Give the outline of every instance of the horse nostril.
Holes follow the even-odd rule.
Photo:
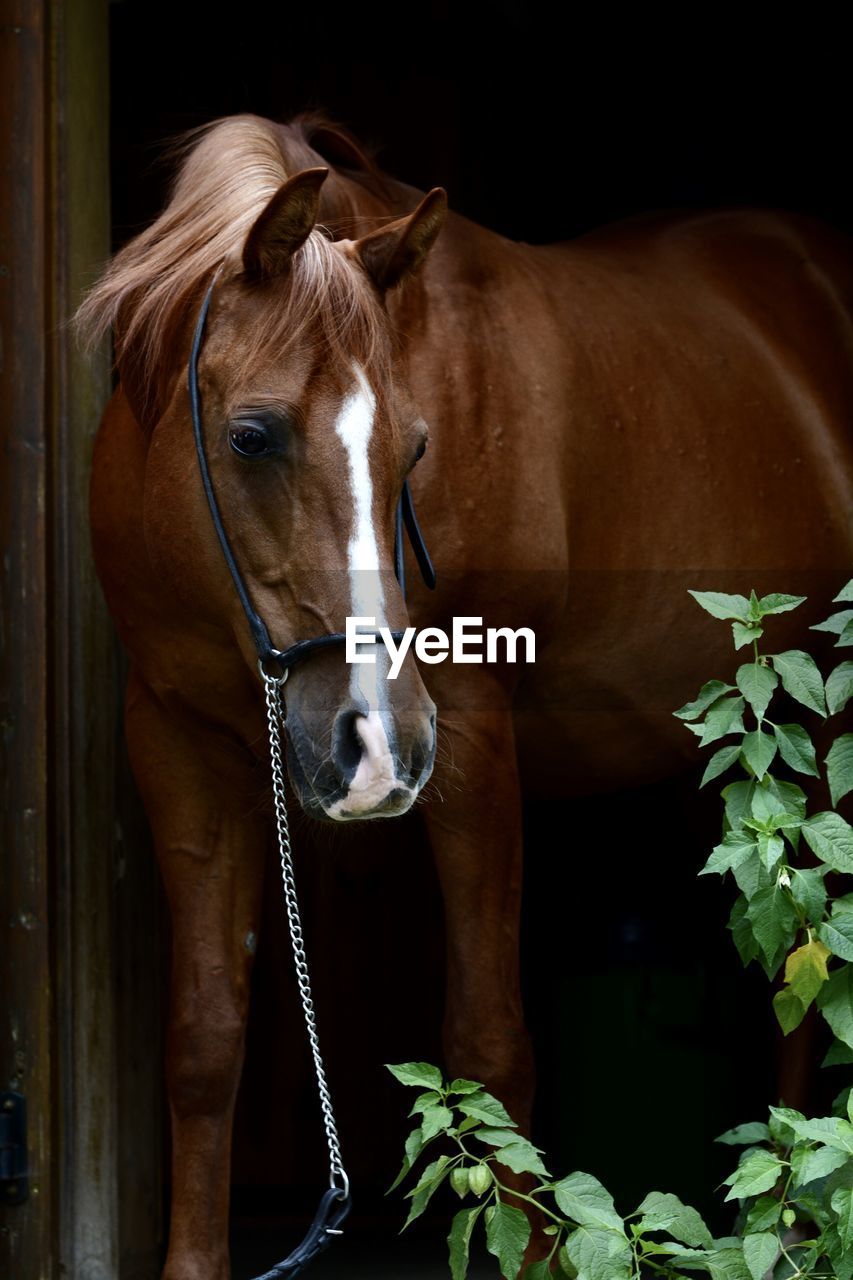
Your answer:
[[[356,721],[361,713],[358,709],[339,713],[336,719],[333,731],[332,758],[341,779],[347,782],[353,777],[357,769],[363,753],[363,743],[356,730]]]

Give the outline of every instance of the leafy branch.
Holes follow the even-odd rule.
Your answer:
[[[843,710],[853,694],[853,661],[842,661],[824,682],[815,660],[801,649],[764,655],[758,651],[767,618],[799,607],[805,597],[775,594],[762,597],[691,591],[698,604],[714,617],[731,622],[735,649],[752,643],[753,659],[737,668],[734,686],[715,679],[705,684],[694,701],[674,712],[706,747],[736,734],[737,740],[717,748],[704,771],[701,786],[737,767],[747,776],[723,787],[724,835],[699,874],[731,874],[740,890],[728,924],[744,965],[757,959],[771,980],[785,964],[784,983],[772,1003],[785,1035],[797,1027],[814,1002],[836,1036],[831,1061],[853,1061],[853,893],[835,894],[828,873],[853,874],[853,828],[834,808],[807,817],[807,795],[797,783],[780,775],[772,766],[815,778],[822,777],[811,736],[800,723],[777,723],[767,713],[780,688],[823,721]],[[845,733],[836,738],[823,761],[834,807],[853,789],[853,734]],[[837,646],[853,645],[853,609],[843,609],[812,629],[837,634]],[[836,603],[853,602],[853,579],[835,598]],[[801,837],[815,857],[803,861]],[[744,725],[744,716],[751,716],[755,726]]]
[[[419,1217],[444,1183],[462,1199],[474,1201],[455,1212],[448,1238],[451,1280],[467,1280],[471,1242],[479,1220],[484,1224],[486,1245],[507,1280],[650,1280],[662,1277],[672,1280],[702,1272],[717,1280],[763,1280],[768,1273],[791,1280],[850,1280],[853,1275],[853,1103],[848,1089],[836,1102],[837,1115],[809,1120],[793,1109],[771,1108],[768,1123],[745,1123],[719,1137],[718,1142],[744,1148],[736,1170],[724,1181],[726,1200],[740,1203],[741,1234],[715,1239],[698,1211],[671,1194],[652,1191],[627,1217],[620,1216],[607,1189],[589,1173],[575,1172],[555,1182],[542,1162],[542,1151],[520,1134],[500,1102],[476,1082],[460,1079],[446,1082],[436,1066],[417,1062],[387,1066],[400,1083],[420,1090],[410,1113],[416,1123],[406,1142],[404,1164],[389,1192],[411,1177],[410,1208],[403,1230]],[[530,1219],[509,1200],[524,1201],[548,1222],[543,1232],[551,1247],[544,1258],[523,1267],[532,1229]],[[501,1181],[501,1167],[532,1176],[533,1190],[523,1194]]]
[[[739,1203],[737,1235],[715,1239],[698,1211],[668,1193],[652,1191],[632,1213],[620,1217],[609,1191],[591,1174],[576,1172],[554,1182],[542,1161],[543,1152],[520,1133],[500,1102],[474,1080],[445,1081],[437,1067],[422,1062],[388,1066],[400,1083],[420,1090],[410,1113],[416,1123],[406,1142],[404,1164],[390,1191],[412,1177],[406,1227],[424,1212],[437,1190],[445,1184],[470,1203],[455,1213],[448,1239],[451,1280],[466,1280],[472,1236],[479,1221],[504,1280],[676,1280],[699,1272],[719,1280],[853,1280],[853,1096],[848,1086],[836,1098],[831,1116],[811,1119],[787,1107],[770,1107],[768,1122],[742,1124],[717,1140],[743,1149],[736,1168],[724,1182],[727,1200]],[[837,893],[838,877],[853,874],[853,829],[835,808],[853,788],[853,733],[836,737],[823,762],[833,808],[808,816],[806,792],[783,772],[822,778],[809,730],[798,723],[779,723],[767,714],[780,689],[824,721],[842,711],[853,697],[853,661],[842,661],[824,681],[815,661],[800,649],[765,655],[758,650],[767,618],[798,608],[805,598],[779,594],[757,597],[692,591],[695,600],[712,616],[731,623],[735,650],[752,645],[752,659],[738,667],[733,684],[711,679],[692,702],[674,712],[705,746],[736,737],[716,749],[703,773],[702,786],[737,767],[746,775],[723,787],[724,832],[700,873],[732,874],[739,891],[728,925],[745,966],[756,959],[772,980],[784,965],[784,984],[772,1000],[778,1021],[787,1035],[815,1003],[836,1037],[824,1065],[853,1063],[853,892]],[[836,647],[853,646],[853,608],[846,607],[812,629],[837,635]],[[525,1267],[534,1217],[544,1221],[545,1256]],[[525,1194],[501,1181],[503,1168],[527,1175],[534,1188]],[[853,579],[833,602],[853,605]]]

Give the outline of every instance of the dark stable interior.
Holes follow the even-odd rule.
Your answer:
[[[222,20],[209,6],[129,0],[112,4],[112,190],[115,247],[158,212],[169,173],[156,162],[160,142],[211,117],[247,110],[282,120],[307,107],[321,107],[377,150],[382,168],[423,190],[441,184],[460,213],[528,243],[568,238],[615,218],[654,208],[755,204],[810,212],[848,229],[853,221],[847,159],[847,76],[838,33],[815,16],[772,14],[772,29],[708,6],[664,19],[557,9],[535,2],[349,6],[237,5]],[[699,793],[699,770],[662,785],[611,797],[528,806],[523,952],[526,1005],[540,1069],[534,1134],[555,1176],[579,1168],[601,1177],[625,1213],[650,1189],[670,1190],[698,1206],[721,1235],[733,1222],[715,1187],[732,1166],[732,1153],[712,1139],[734,1123],[761,1118],[775,1097],[775,1060],[780,1048],[764,976],[753,966],[745,975],[725,928],[732,887],[695,877],[721,830],[716,788]],[[311,1273],[318,1276],[441,1275],[451,1196],[438,1195],[426,1217],[398,1240],[407,1209],[401,1192],[383,1195],[399,1168],[411,1095],[392,1080],[382,1063],[440,1059],[443,941],[439,890],[416,818],[370,825],[366,839],[310,830],[299,816],[293,824],[319,1025],[356,1204],[345,1238]],[[297,1242],[325,1182],[325,1151],[287,942],[277,868],[271,861],[266,920],[256,967],[247,1057],[235,1128],[232,1212],[235,1280],[263,1272]],[[835,1077],[815,1071],[811,1091],[815,1109],[832,1099]]]

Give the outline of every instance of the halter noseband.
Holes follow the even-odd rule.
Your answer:
[[[261,671],[266,662],[276,662],[285,676],[292,666],[318,650],[344,643],[347,637],[342,633],[332,633],[298,641],[282,651],[273,646],[266,625],[254,607],[224,527],[212,480],[205,447],[202,425],[201,401],[198,383],[198,364],[210,304],[218,275],[218,271],[206,291],[195,328],[188,367],[188,386],[194,436],[200,474],[214,527],[225,559],[246,617],[257,652]],[[394,562],[395,574],[405,600],[405,578],[403,544],[403,529],[407,533],[425,585],[430,589],[435,588],[436,576],[415,512],[409,484],[406,480],[396,509]],[[397,631],[392,634],[397,642],[404,633]]]

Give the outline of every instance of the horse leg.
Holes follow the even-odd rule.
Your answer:
[[[491,707],[483,696],[483,708],[460,714],[442,727],[450,769],[436,765],[436,785],[442,796],[424,805],[423,812],[444,897],[447,945],[447,983],[444,1028],[445,1055],[450,1073],[478,1080],[501,1099],[522,1131],[529,1131],[534,1084],[532,1048],[522,1012],[519,966],[519,928],[523,862],[521,804],[512,719],[509,705],[495,705],[495,694],[490,691]]]
[[[197,734],[167,713],[151,694],[136,684],[128,691],[127,736],[135,774],[150,819],[171,914],[173,952],[166,1071],[172,1130],[172,1200],[169,1245],[163,1280],[229,1280],[228,1223],[232,1116],[243,1059],[251,967],[259,921],[267,825],[252,812],[251,765],[231,743],[212,741],[209,728],[201,727]]]

